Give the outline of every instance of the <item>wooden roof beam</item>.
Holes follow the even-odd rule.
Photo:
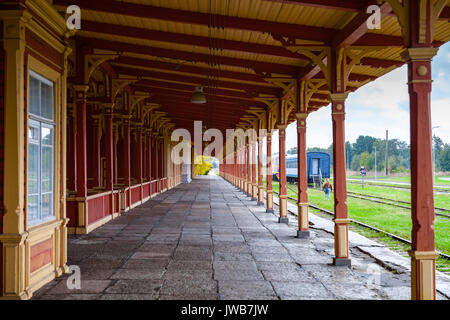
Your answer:
[[[194,85],[195,86],[201,85],[207,88],[210,83],[208,78],[192,76],[181,75],[173,73],[161,72],[148,70],[129,68],[115,66],[115,71],[119,74],[140,77],[144,77],[165,80],[175,81]],[[279,89],[275,87],[263,86],[219,80],[213,80],[211,82],[221,88],[233,89],[246,92],[253,92],[271,95],[275,95],[279,94]]]
[[[208,76],[218,77],[251,82],[256,82],[262,84],[268,85],[261,76],[254,74],[224,70],[220,70],[213,68],[208,69],[203,67],[173,63],[162,61],[143,59],[126,56],[120,56],[115,61],[115,65],[127,65],[131,66],[165,70],[169,71]]]
[[[336,10],[340,10],[352,12],[357,12],[361,11],[368,1],[365,0],[263,0],[266,1],[284,3],[290,4],[294,4],[307,7],[312,7],[328,9]]]
[[[210,26],[211,22],[210,14],[206,13],[190,11],[139,4],[129,3],[124,4],[123,2],[104,0],[55,0],[54,4],[60,7],[66,7],[70,5],[77,5],[84,10],[90,10],[107,13],[150,19],[155,19],[195,25]],[[292,37],[300,39],[329,43],[336,29],[323,28],[297,24],[284,23],[255,19],[243,18],[231,16],[215,15],[214,22],[221,22],[212,26],[220,28],[258,32],[287,37]]]
[[[210,48],[222,49],[226,50],[264,55],[310,61],[307,57],[301,55],[290,51],[281,46],[268,45],[222,39],[204,37],[178,33],[160,31],[126,26],[115,24],[111,24],[92,21],[87,20],[83,20],[83,26],[82,31],[117,35],[118,36],[130,37],[147,40],[166,42]]]
[[[208,63],[211,61],[211,57],[207,54],[202,54],[191,52],[176,50],[133,44],[122,42],[110,41],[101,39],[81,37],[77,40],[90,47],[117,52],[128,52],[160,57],[175,59],[193,62],[199,62]],[[299,69],[298,67],[290,65],[276,63],[262,62],[251,60],[226,57],[216,57],[212,58],[216,65],[225,65],[254,70],[257,74],[268,73],[272,73],[294,75],[298,73]]]

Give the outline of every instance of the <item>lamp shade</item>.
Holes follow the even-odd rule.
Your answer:
[[[193,94],[191,98],[191,103],[199,104],[203,104],[207,102],[206,99],[205,95],[203,93],[203,87],[199,86],[195,88],[195,92]]]

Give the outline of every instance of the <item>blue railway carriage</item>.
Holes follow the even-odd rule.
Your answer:
[[[307,152],[307,167],[308,183],[313,183],[322,182],[322,179],[330,178],[330,172],[331,166],[330,155],[326,153],[320,152]],[[288,182],[298,182],[298,155],[287,155],[286,158],[286,176]],[[274,181],[279,181],[279,155],[274,155],[272,159],[272,167],[273,177]]]

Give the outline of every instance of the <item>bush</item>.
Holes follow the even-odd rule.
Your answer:
[[[196,165],[196,174],[199,175],[208,175],[210,171],[213,166],[211,162],[207,160],[209,160],[208,157],[202,157],[202,162],[203,163]]]

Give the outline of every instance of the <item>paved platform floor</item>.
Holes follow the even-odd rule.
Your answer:
[[[311,238],[306,240],[295,239],[296,230],[293,225],[279,224],[275,215],[266,213],[264,207],[258,205],[223,179],[209,176],[195,179],[191,184],[181,185],[152,199],[118,218],[86,235],[69,237],[68,252],[68,265],[78,265],[81,271],[81,290],[69,290],[67,286],[68,273],[56,279],[35,293],[32,299],[186,299],[190,300],[209,299],[410,299],[410,273],[396,274],[386,270],[363,252],[352,249],[352,268],[332,266],[333,236],[322,230],[311,230]]]

